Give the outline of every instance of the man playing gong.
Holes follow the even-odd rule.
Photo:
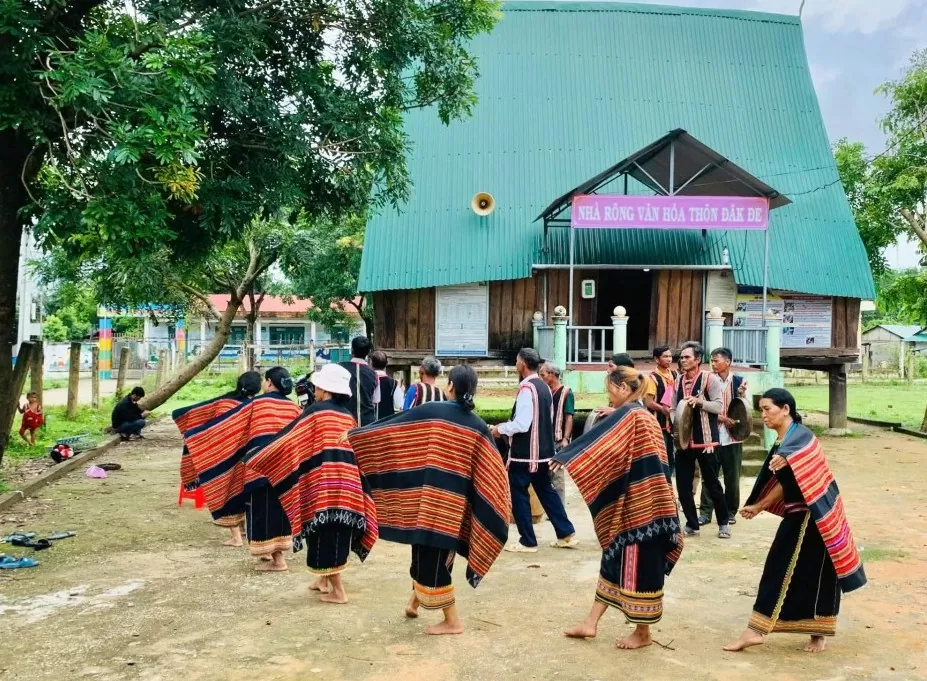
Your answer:
[[[737,423],[729,412],[735,399],[743,397],[750,406],[750,398],[747,389],[747,383],[742,376],[731,374],[732,351],[724,346],[711,351],[710,361],[714,374],[722,381],[722,411],[718,418],[719,441],[721,445],[716,449],[724,483],[724,494],[730,518],[728,524],[735,525],[740,502],[740,482],[743,454],[742,434],[743,423]],[[706,486],[704,484],[701,491],[699,523],[702,527],[710,523],[714,506]],[[725,520],[719,517],[719,522]]]
[[[681,421],[687,420],[691,415],[691,432],[677,437],[678,450],[676,456],[677,491],[686,521],[684,533],[687,537],[699,535],[698,515],[692,486],[696,463],[700,470],[703,489],[707,488],[717,514],[719,526],[719,538],[730,539],[729,514],[722,487],[718,478],[719,464],[716,450],[720,445],[718,417],[723,410],[721,381],[717,375],[701,369],[704,348],[698,343],[691,340],[682,346],[679,363],[682,371],[676,382],[671,406],[676,415],[676,429],[680,430]],[[690,410],[691,414],[681,413]]]

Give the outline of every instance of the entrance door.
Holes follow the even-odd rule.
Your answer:
[[[603,270],[598,273],[597,310],[596,326],[611,326],[613,311],[616,306],[621,305],[626,309],[629,320],[627,334],[627,346],[629,351],[645,351],[649,349],[651,306],[651,298],[653,286],[653,273],[640,270]]]

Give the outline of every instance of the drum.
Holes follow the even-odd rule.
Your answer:
[[[746,440],[753,431],[753,411],[747,400],[741,397],[735,397],[731,402],[727,411],[727,416],[735,422],[734,425],[729,427],[728,431],[732,439],[737,442],[742,442]]]
[[[592,411],[587,417],[583,427],[583,433],[587,433],[592,429],[596,422],[600,417],[600,412]]]
[[[688,449],[690,443],[692,439],[694,413],[694,409],[685,401],[681,401],[677,404],[673,426],[674,438],[677,449]]]

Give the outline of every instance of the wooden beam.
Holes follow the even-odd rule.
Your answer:
[[[69,362],[69,374],[66,410],[67,418],[74,419],[76,416],[78,404],[80,372],[81,343],[77,342],[70,343]]]

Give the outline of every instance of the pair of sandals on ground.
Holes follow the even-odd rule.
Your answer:
[[[50,548],[53,542],[75,536],[76,533],[69,531],[54,532],[47,537],[37,539],[37,532],[16,532],[0,539],[0,543],[9,543],[13,546],[27,548],[31,548],[36,551],[44,550]],[[4,554],[0,554],[0,569],[15,569],[35,567],[40,563],[34,559],[26,556],[20,557]]]

